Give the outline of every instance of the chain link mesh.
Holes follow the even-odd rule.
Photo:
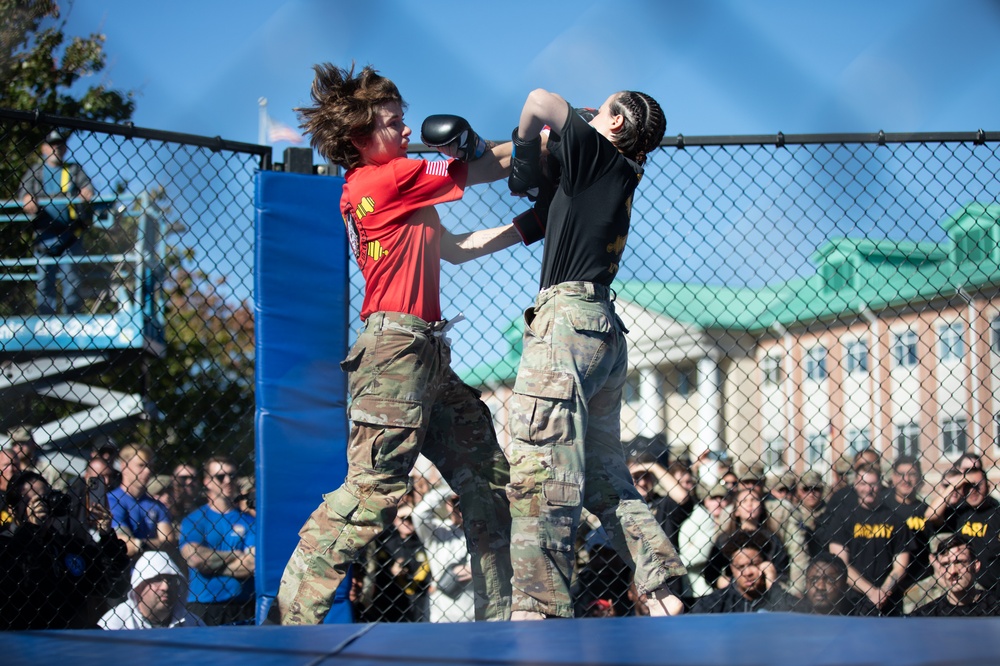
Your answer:
[[[629,330],[631,375],[622,402],[622,445],[637,484],[692,572],[678,590],[693,611],[710,610],[721,586],[752,591],[763,576],[766,605],[814,612],[867,614],[911,612],[957,585],[943,574],[963,566],[979,586],[992,591],[1000,563],[992,480],[998,438],[997,365],[1000,348],[1000,162],[995,141],[977,137],[826,137],[673,140],[651,156],[633,210],[630,240],[615,287],[616,308]],[[134,138],[84,127],[71,138],[69,159],[88,173],[95,195],[79,255],[44,256],[17,199],[21,176],[37,159],[37,142],[51,127],[0,119],[3,212],[0,218],[3,365],[1,425],[11,435],[4,458],[5,588],[12,590],[3,613],[7,626],[87,626],[127,596],[131,565],[142,551],[166,551],[179,570],[230,573],[239,591],[213,589],[189,607],[215,624],[247,621],[252,610],[243,601],[253,556],[227,559],[178,547],[196,528],[190,512],[206,502],[206,484],[224,484],[245,511],[253,512],[253,361],[252,270],[253,176],[261,153],[209,147],[175,138]],[[431,466],[421,466],[393,528],[372,543],[355,569],[352,603],[361,622],[471,619],[466,555],[450,497]],[[506,250],[469,264],[442,267],[442,302],[446,318],[467,317],[451,331],[456,371],[482,392],[504,447],[509,448],[508,411],[520,353],[521,315],[537,291],[542,246]],[[596,520],[586,514],[577,538],[576,601],[578,616],[642,614],[647,600],[635,593],[628,564],[609,548]],[[104,525],[88,503],[86,477],[102,475],[109,489],[136,477],[171,511],[166,544],[156,533],[130,542],[126,555],[92,534]],[[525,206],[498,184],[470,188],[462,200],[439,208],[444,226],[455,234],[505,223]],[[60,292],[55,316],[39,317],[36,278],[41,267],[77,259],[82,314],[69,318]],[[29,563],[77,547],[87,582],[37,578]],[[88,460],[124,454],[136,462],[86,473]],[[363,282],[351,261],[352,320],[358,322]],[[13,483],[19,467],[36,467],[45,485]],[[939,541],[958,533],[958,544],[935,556]]]
[[[0,121],[2,209],[0,213],[0,345],[4,372],[0,392],[0,425],[4,431],[2,519],[2,625],[7,628],[135,626],[137,604],[155,604],[163,584],[172,589],[167,598],[183,601],[209,624],[228,624],[253,620],[253,362],[253,178],[266,148],[205,147],[182,137],[156,138],[153,131],[107,133],[99,125],[73,121],[64,166],[42,164],[53,126],[5,116]],[[236,510],[212,514],[203,508],[220,495],[232,500]],[[42,276],[51,272],[54,282],[46,300]],[[22,207],[25,196],[38,203],[38,211]],[[167,607],[165,624],[177,622]]]
[[[651,156],[635,202],[628,246],[616,284],[616,308],[629,330],[631,376],[623,398],[622,441],[634,478],[691,572],[679,589],[690,610],[769,608],[864,615],[909,613],[947,592],[933,572],[931,551],[944,536],[963,534],[981,567],[975,584],[991,590],[1000,567],[992,472],[997,446],[1000,250],[998,145],[979,137],[780,137],[770,143],[754,138],[679,140]],[[465,315],[452,334],[454,366],[468,383],[480,389],[495,418],[502,445],[509,451],[509,406],[520,353],[521,311],[533,303],[540,267],[541,246],[504,251],[469,264],[442,267],[442,304],[446,318]],[[448,525],[444,507],[421,503],[439,478],[433,468],[415,474],[415,489],[395,530],[369,548],[359,605],[365,619],[425,620],[430,605],[450,603],[434,590],[453,563],[435,555],[439,542],[421,552],[409,515],[436,512],[435,524]],[[586,512],[577,540],[576,603],[578,616],[642,614],[647,601],[635,594],[629,568]],[[498,184],[468,189],[462,200],[439,208],[444,226],[455,234],[504,223],[525,207]],[[743,590],[765,577],[765,599],[742,605],[718,591],[735,577]],[[984,491],[960,496],[948,488],[976,486],[975,470],[947,481],[946,472],[957,466],[984,468]],[[764,555],[731,552],[747,532]],[[363,284],[357,272],[352,274],[353,316],[359,313]],[[995,611],[992,592],[977,607]],[[875,463],[868,475],[853,471],[867,461]]]

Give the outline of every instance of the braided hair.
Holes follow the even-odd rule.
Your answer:
[[[644,93],[635,91],[622,91],[610,105],[610,112],[614,115],[622,115],[624,119],[623,127],[616,135],[615,145],[622,154],[640,164],[644,164],[648,153],[658,147],[663,138],[666,128],[666,120],[662,109],[655,99]]]

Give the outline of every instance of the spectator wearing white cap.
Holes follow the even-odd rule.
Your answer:
[[[694,509],[690,517],[681,525],[679,538],[680,546],[679,554],[688,571],[689,595],[696,597],[705,596],[712,591],[704,577],[704,572],[709,560],[713,544],[732,521],[733,494],[721,481],[706,490],[704,488],[700,503]]]
[[[138,558],[131,574],[131,589],[125,601],[111,609],[100,618],[98,625],[107,630],[165,628],[205,626],[200,618],[186,609],[183,600],[187,585],[185,576],[171,558],[163,551],[146,551]]]

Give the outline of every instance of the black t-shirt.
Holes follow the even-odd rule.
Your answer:
[[[116,580],[127,571],[129,560],[125,544],[112,533],[104,536],[97,542],[73,529],[60,530],[53,525],[38,527],[30,524],[19,527],[11,534],[0,538],[0,579],[3,591],[0,595],[0,630],[94,628],[86,624],[85,612],[88,595],[107,595]]]
[[[629,230],[633,195],[642,173],[642,168],[636,163],[624,157],[611,142],[600,134],[570,108],[567,121],[557,136],[552,133],[548,143],[550,154],[559,164],[559,184],[550,205],[546,226],[540,285],[542,289],[568,281],[588,281],[610,286],[618,271]]]
[[[842,510],[832,517],[829,526],[829,542],[843,545],[848,549],[849,562],[865,579],[876,585],[881,585],[891,571],[896,556],[907,548],[910,538],[905,522],[885,503],[881,503],[870,509],[857,505],[850,511]]]
[[[928,505],[920,500],[910,504],[903,504],[898,502],[893,495],[886,503],[896,515],[898,520],[902,521],[906,526],[908,536],[906,549],[911,553],[911,562],[908,568],[908,575],[911,580],[920,580],[932,574],[930,563],[930,536],[931,528],[926,523],[925,516]]]
[[[914,616],[965,616],[969,617],[978,616],[995,616],[1000,615],[1000,598],[995,594],[984,590],[973,604],[962,606],[956,606],[950,603],[946,594],[923,606],[917,608],[910,614]]]
[[[774,585],[760,598],[753,600],[746,599],[732,584],[724,588],[713,592],[696,600],[690,612],[694,614],[767,612],[774,612],[789,611],[796,601],[778,585]]]
[[[947,514],[943,531],[960,533],[969,538],[974,554],[981,563],[981,567],[977,582],[986,589],[1000,594],[1000,503],[988,496],[984,502],[975,508],[963,503]]]

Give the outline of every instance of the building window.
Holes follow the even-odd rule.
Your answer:
[[[680,368],[677,371],[677,376],[676,389],[678,394],[686,398],[691,394],[696,382],[696,368],[692,367]]]
[[[945,419],[942,425],[942,452],[946,458],[956,458],[967,451],[967,419],[961,417]]]
[[[809,467],[819,466],[827,460],[828,439],[825,433],[814,433],[807,436],[805,456]]]
[[[848,455],[852,457],[871,446],[871,439],[867,428],[857,429],[859,428],[848,428],[845,434],[847,442]]]
[[[848,374],[866,374],[869,370],[869,358],[867,342],[864,340],[859,340],[851,342],[847,345],[846,354],[846,367]]]
[[[760,362],[760,366],[762,375],[762,383],[765,385],[777,385],[780,381],[780,376],[781,358],[769,355],[762,358]]]
[[[893,335],[892,356],[898,366],[903,367],[912,367],[916,366],[918,360],[917,353],[917,336],[914,331],[909,329],[903,332]]]
[[[826,363],[826,349],[821,346],[817,346],[808,350],[805,361],[806,378],[818,381],[827,378]]]
[[[910,423],[896,425],[896,437],[895,437],[897,457],[904,456],[919,457],[919,442],[920,430],[919,425],[915,422],[908,422]]]
[[[939,328],[939,356],[941,361],[956,361],[961,359],[964,355],[964,325],[959,322],[942,325]]]
[[[785,453],[786,447],[784,439],[779,436],[765,442],[765,449],[763,453],[763,461],[769,471],[777,468],[783,468],[786,466],[785,459]]]
[[[637,404],[641,402],[640,387],[640,377],[638,373],[632,373],[628,375],[625,385],[623,388],[623,399],[626,404],[633,405]]]

